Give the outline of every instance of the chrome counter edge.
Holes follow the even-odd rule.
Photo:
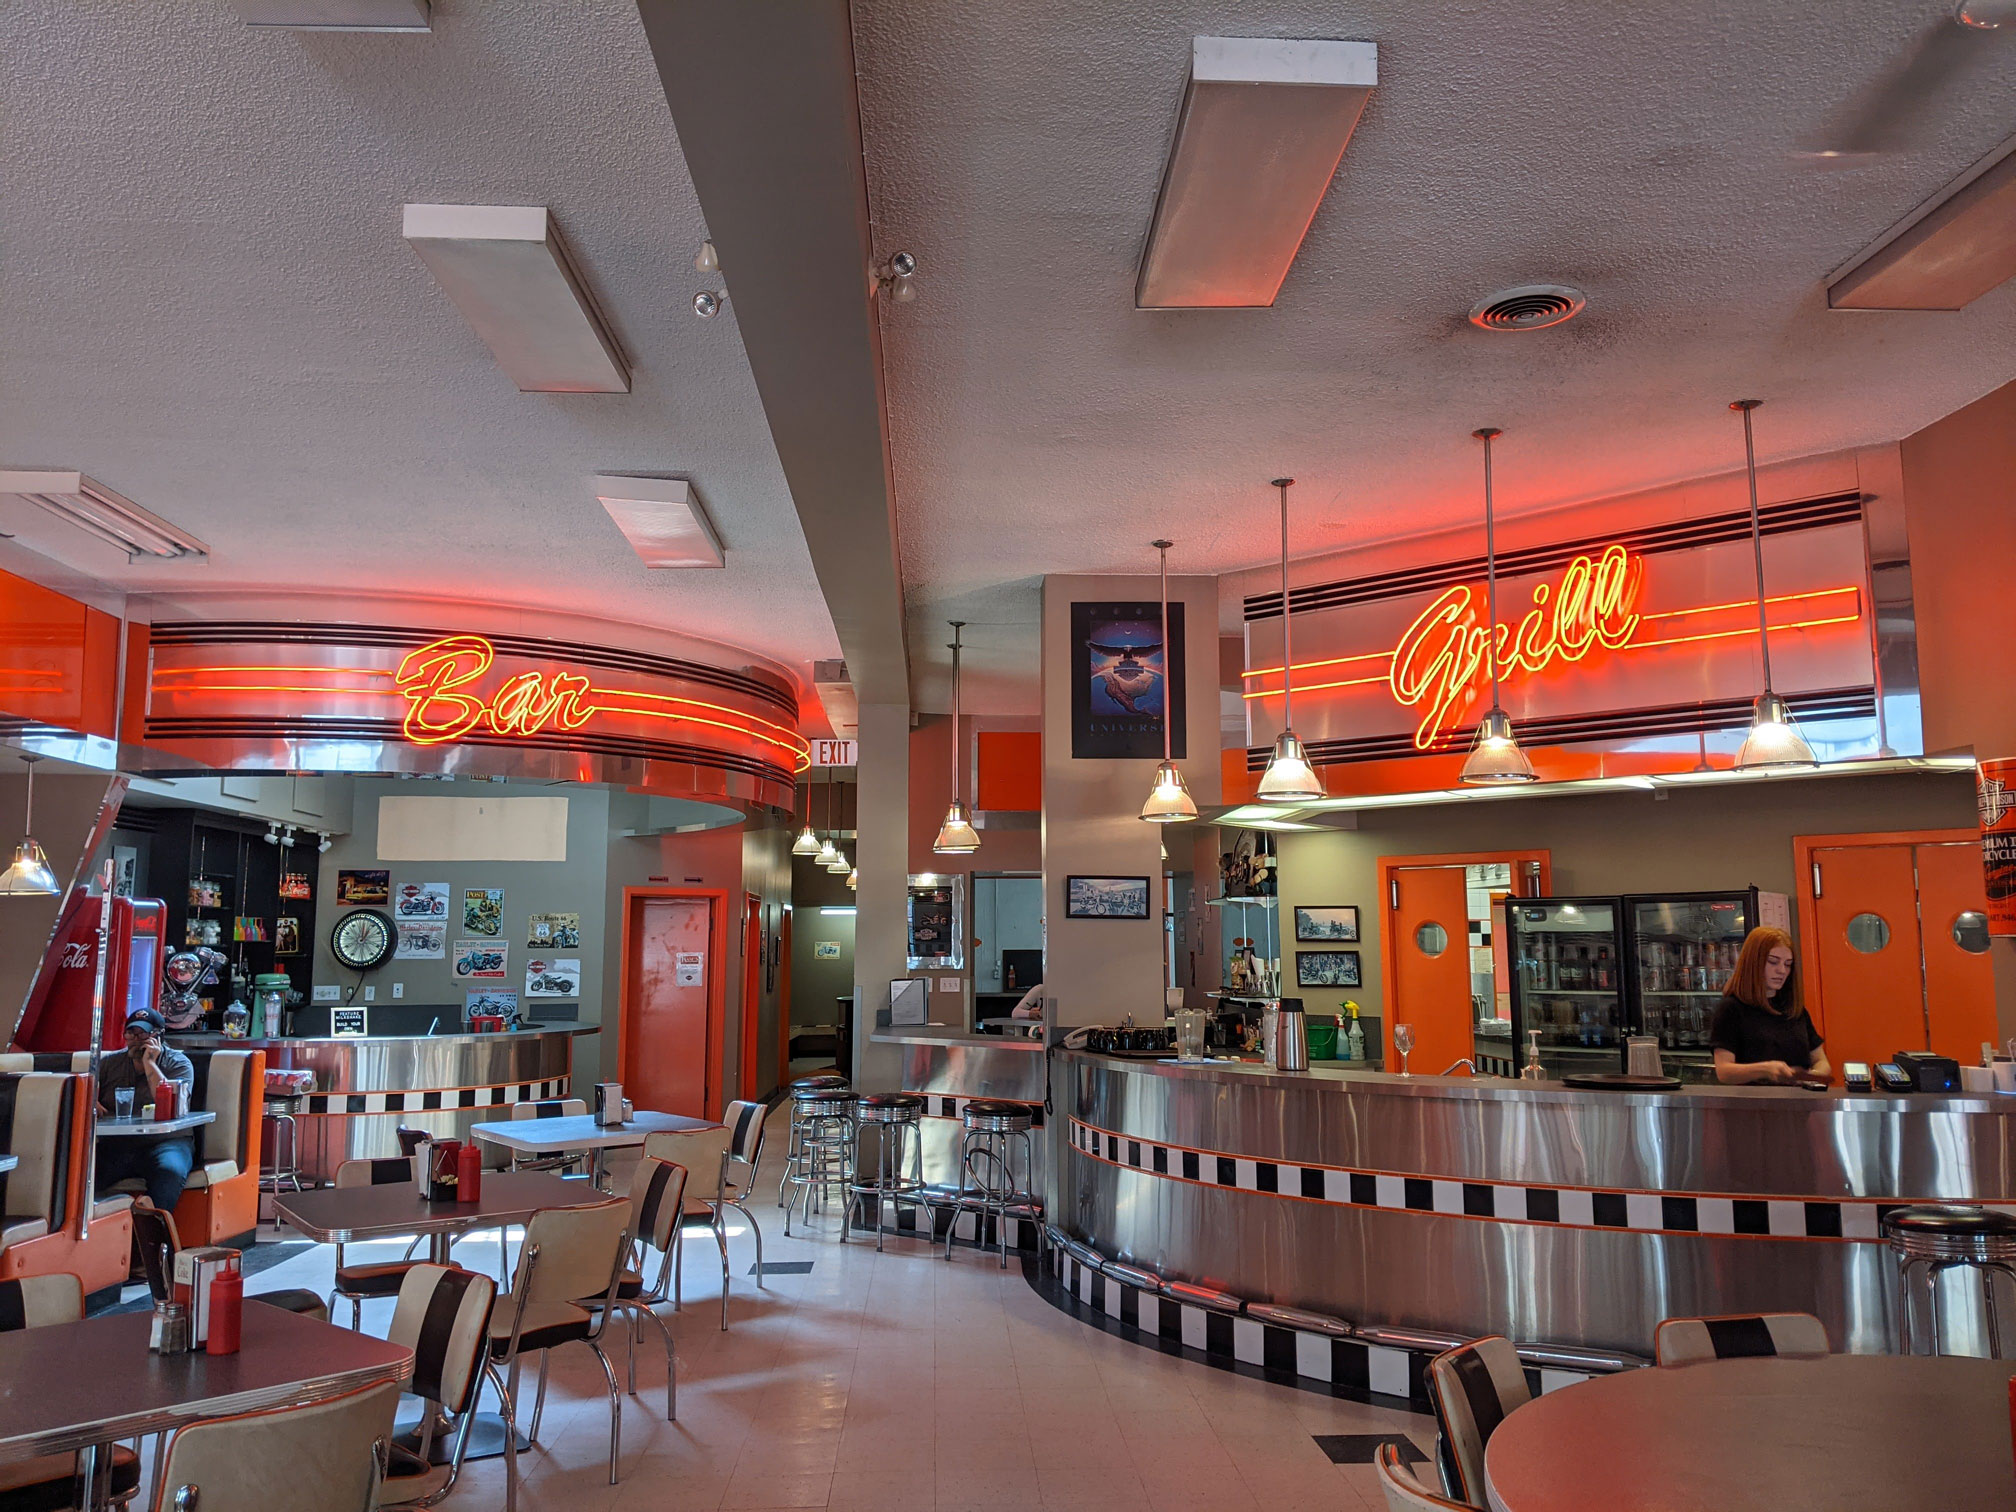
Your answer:
[[[1725,1087],[1654,1095],[1587,1093],[1552,1085],[1322,1071],[1286,1074],[1257,1065],[1146,1063],[1064,1051],[1056,1059],[1061,1224],[1104,1256],[1240,1296],[1343,1317],[1361,1325],[1398,1326],[1648,1354],[1655,1323],[1668,1316],[1787,1310],[1818,1313],[1839,1349],[1895,1348],[1895,1267],[1875,1231],[1881,1203],[1944,1198],[2016,1204],[2016,1108],[1987,1097],[1887,1097]],[[1945,1297],[1963,1333],[1979,1329],[1978,1303],[1955,1286]]]

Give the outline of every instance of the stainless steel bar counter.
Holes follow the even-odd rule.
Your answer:
[[[594,1026],[479,1034],[253,1039],[235,1040],[216,1035],[175,1035],[176,1045],[264,1050],[268,1068],[311,1071],[315,1081],[296,1117],[303,1179],[328,1180],[344,1159],[398,1154],[396,1130],[400,1125],[422,1128],[434,1136],[467,1139],[472,1123],[509,1116],[499,1110],[515,1102],[570,1095],[574,1037],[601,1032]],[[269,1121],[264,1148],[272,1149],[273,1127]]]
[[[1409,1328],[1649,1356],[1654,1326],[1666,1316],[1786,1310],[1817,1313],[1837,1349],[1877,1353],[1897,1347],[1896,1269],[1877,1230],[1881,1211],[1904,1201],[1965,1200],[2016,1207],[2016,1097],[1873,1095],[1746,1087],[1688,1088],[1666,1094],[1581,1092],[1553,1083],[1375,1074],[1322,1067],[1291,1075],[1244,1063],[1174,1064],[1059,1051],[1053,1066],[1063,1154],[1058,1225],[1105,1258],[1236,1296],[1326,1314],[1362,1327]],[[1941,1294],[1950,1322],[1982,1349],[1979,1287],[1956,1274]]]
[[[898,1090],[925,1095],[927,1102],[922,1131],[924,1180],[935,1186],[959,1185],[959,1153],[963,1130],[960,1113],[966,1103],[979,1097],[1030,1105],[1040,1130],[1048,1088],[1049,1063],[1041,1039],[974,1033],[950,1025],[925,1025],[873,1029],[870,1042],[898,1046],[902,1057]],[[1049,1140],[1040,1133],[1032,1141],[1038,1169],[1033,1173],[1032,1189],[1040,1194],[1047,1189]]]

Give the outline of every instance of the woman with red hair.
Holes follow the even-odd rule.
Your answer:
[[[1792,939],[1783,929],[1760,927],[1750,931],[1740,951],[1738,962],[1714,1013],[1710,1033],[1717,1082],[1725,1084],[1755,1083],[1789,1085],[1802,1080],[1830,1080],[1831,1072],[1820,1035],[1798,1000]]]

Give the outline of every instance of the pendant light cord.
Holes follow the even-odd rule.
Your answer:
[[[1288,490],[1295,480],[1289,478],[1276,478],[1272,484],[1279,490],[1281,530],[1281,567],[1283,634],[1283,733],[1292,732],[1292,619],[1289,588],[1289,565]]]
[[[40,756],[24,755],[23,759],[27,769],[26,811],[24,817],[24,837],[32,838],[33,775],[36,762],[40,760]]]
[[[959,755],[961,707],[961,631],[965,622],[950,622],[956,636],[950,647],[952,654],[952,694],[951,773],[952,800],[955,805],[961,801],[961,775]]]
[[[1772,687],[1768,640],[1768,628],[1765,597],[1765,582],[1761,546],[1761,516],[1759,503],[1752,419],[1752,411],[1761,404],[1761,400],[1739,400],[1729,406],[1741,413],[1743,423],[1758,607],[1760,646],[1764,688],[1768,692]]]
[[[1496,609],[1495,536],[1493,497],[1492,440],[1503,432],[1499,428],[1486,427],[1473,433],[1484,443],[1484,488],[1486,511],[1487,564],[1487,600],[1486,649],[1489,662],[1493,711],[1500,709],[1500,675],[1496,652],[1498,620]]]
[[[1173,543],[1167,540],[1158,540],[1152,543],[1158,550],[1160,562],[1160,602],[1164,684],[1162,725],[1165,764],[1172,760],[1172,737],[1171,730],[1173,687],[1170,674],[1173,668],[1173,655],[1169,642],[1167,550]]]

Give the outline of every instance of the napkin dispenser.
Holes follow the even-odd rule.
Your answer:
[[[619,1082],[599,1082],[594,1085],[594,1098],[593,1111],[597,1126],[618,1126],[624,1123],[622,1088]]]

